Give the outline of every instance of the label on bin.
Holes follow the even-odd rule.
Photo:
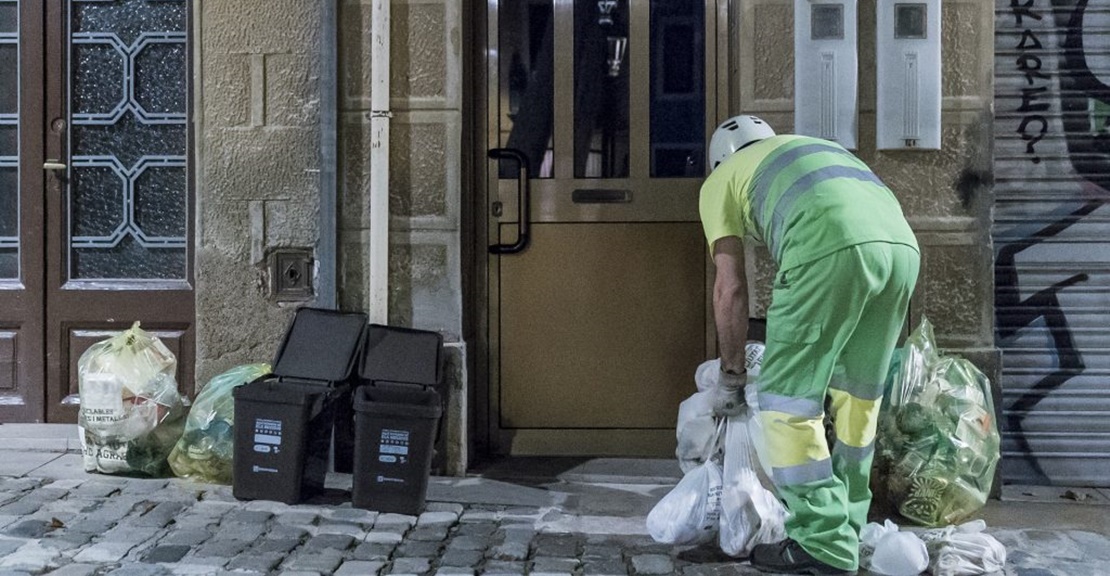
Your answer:
[[[270,454],[271,453],[276,454],[280,452],[280,447],[282,436],[282,424],[281,420],[265,419],[260,418],[255,420],[254,431],[254,452]]]
[[[406,430],[386,429],[382,429],[381,434],[379,448],[379,461],[385,463],[398,463],[403,464],[407,462],[409,451],[410,432]]]

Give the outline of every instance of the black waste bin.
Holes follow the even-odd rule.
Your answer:
[[[356,445],[352,494],[352,503],[355,507],[411,515],[418,515],[424,507],[436,432],[442,411],[439,393],[432,388],[402,383],[378,382],[358,388],[355,397]]]
[[[385,512],[418,514],[424,505],[429,474],[442,419],[443,337],[436,332],[371,324],[367,332],[364,356],[359,370],[360,386],[356,391],[354,404],[356,427],[352,502],[354,506]]]
[[[366,315],[308,308],[298,310],[276,354],[272,373],[234,390],[235,408],[235,436],[233,474],[233,495],[240,499],[265,499],[294,504],[320,491],[327,471],[328,449],[335,427],[335,435],[353,437],[352,423],[335,422],[336,412],[341,406],[350,404],[352,371],[360,357],[366,326]]]

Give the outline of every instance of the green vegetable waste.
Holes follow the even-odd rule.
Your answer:
[[[877,496],[884,498],[908,520],[924,526],[944,526],[958,523],[984,506],[989,495],[1000,453],[1000,437],[997,427],[989,380],[967,359],[940,352],[936,347],[932,325],[925,319],[907,339],[905,347],[895,352],[879,422],[874,477]]]

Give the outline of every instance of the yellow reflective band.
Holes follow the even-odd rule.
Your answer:
[[[785,468],[797,466],[814,461],[824,460],[830,457],[821,418],[812,419],[770,410],[760,410],[760,418],[764,430],[768,456],[771,466],[775,468]]]
[[[844,391],[830,388],[827,393],[831,399],[837,437],[840,442],[848,446],[859,448],[867,447],[874,441],[881,404],[881,399],[867,400],[856,397]]]

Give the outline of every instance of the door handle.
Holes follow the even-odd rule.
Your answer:
[[[498,255],[519,253],[527,248],[529,241],[529,207],[530,203],[529,172],[528,160],[524,153],[516,149],[508,148],[498,148],[489,150],[488,157],[492,159],[504,159],[516,161],[519,169],[518,174],[518,238],[514,244],[496,244],[489,246],[489,253]]]
[[[44,170],[58,171],[62,171],[67,169],[69,167],[65,164],[57,160],[48,160],[44,162],[43,167]]]

